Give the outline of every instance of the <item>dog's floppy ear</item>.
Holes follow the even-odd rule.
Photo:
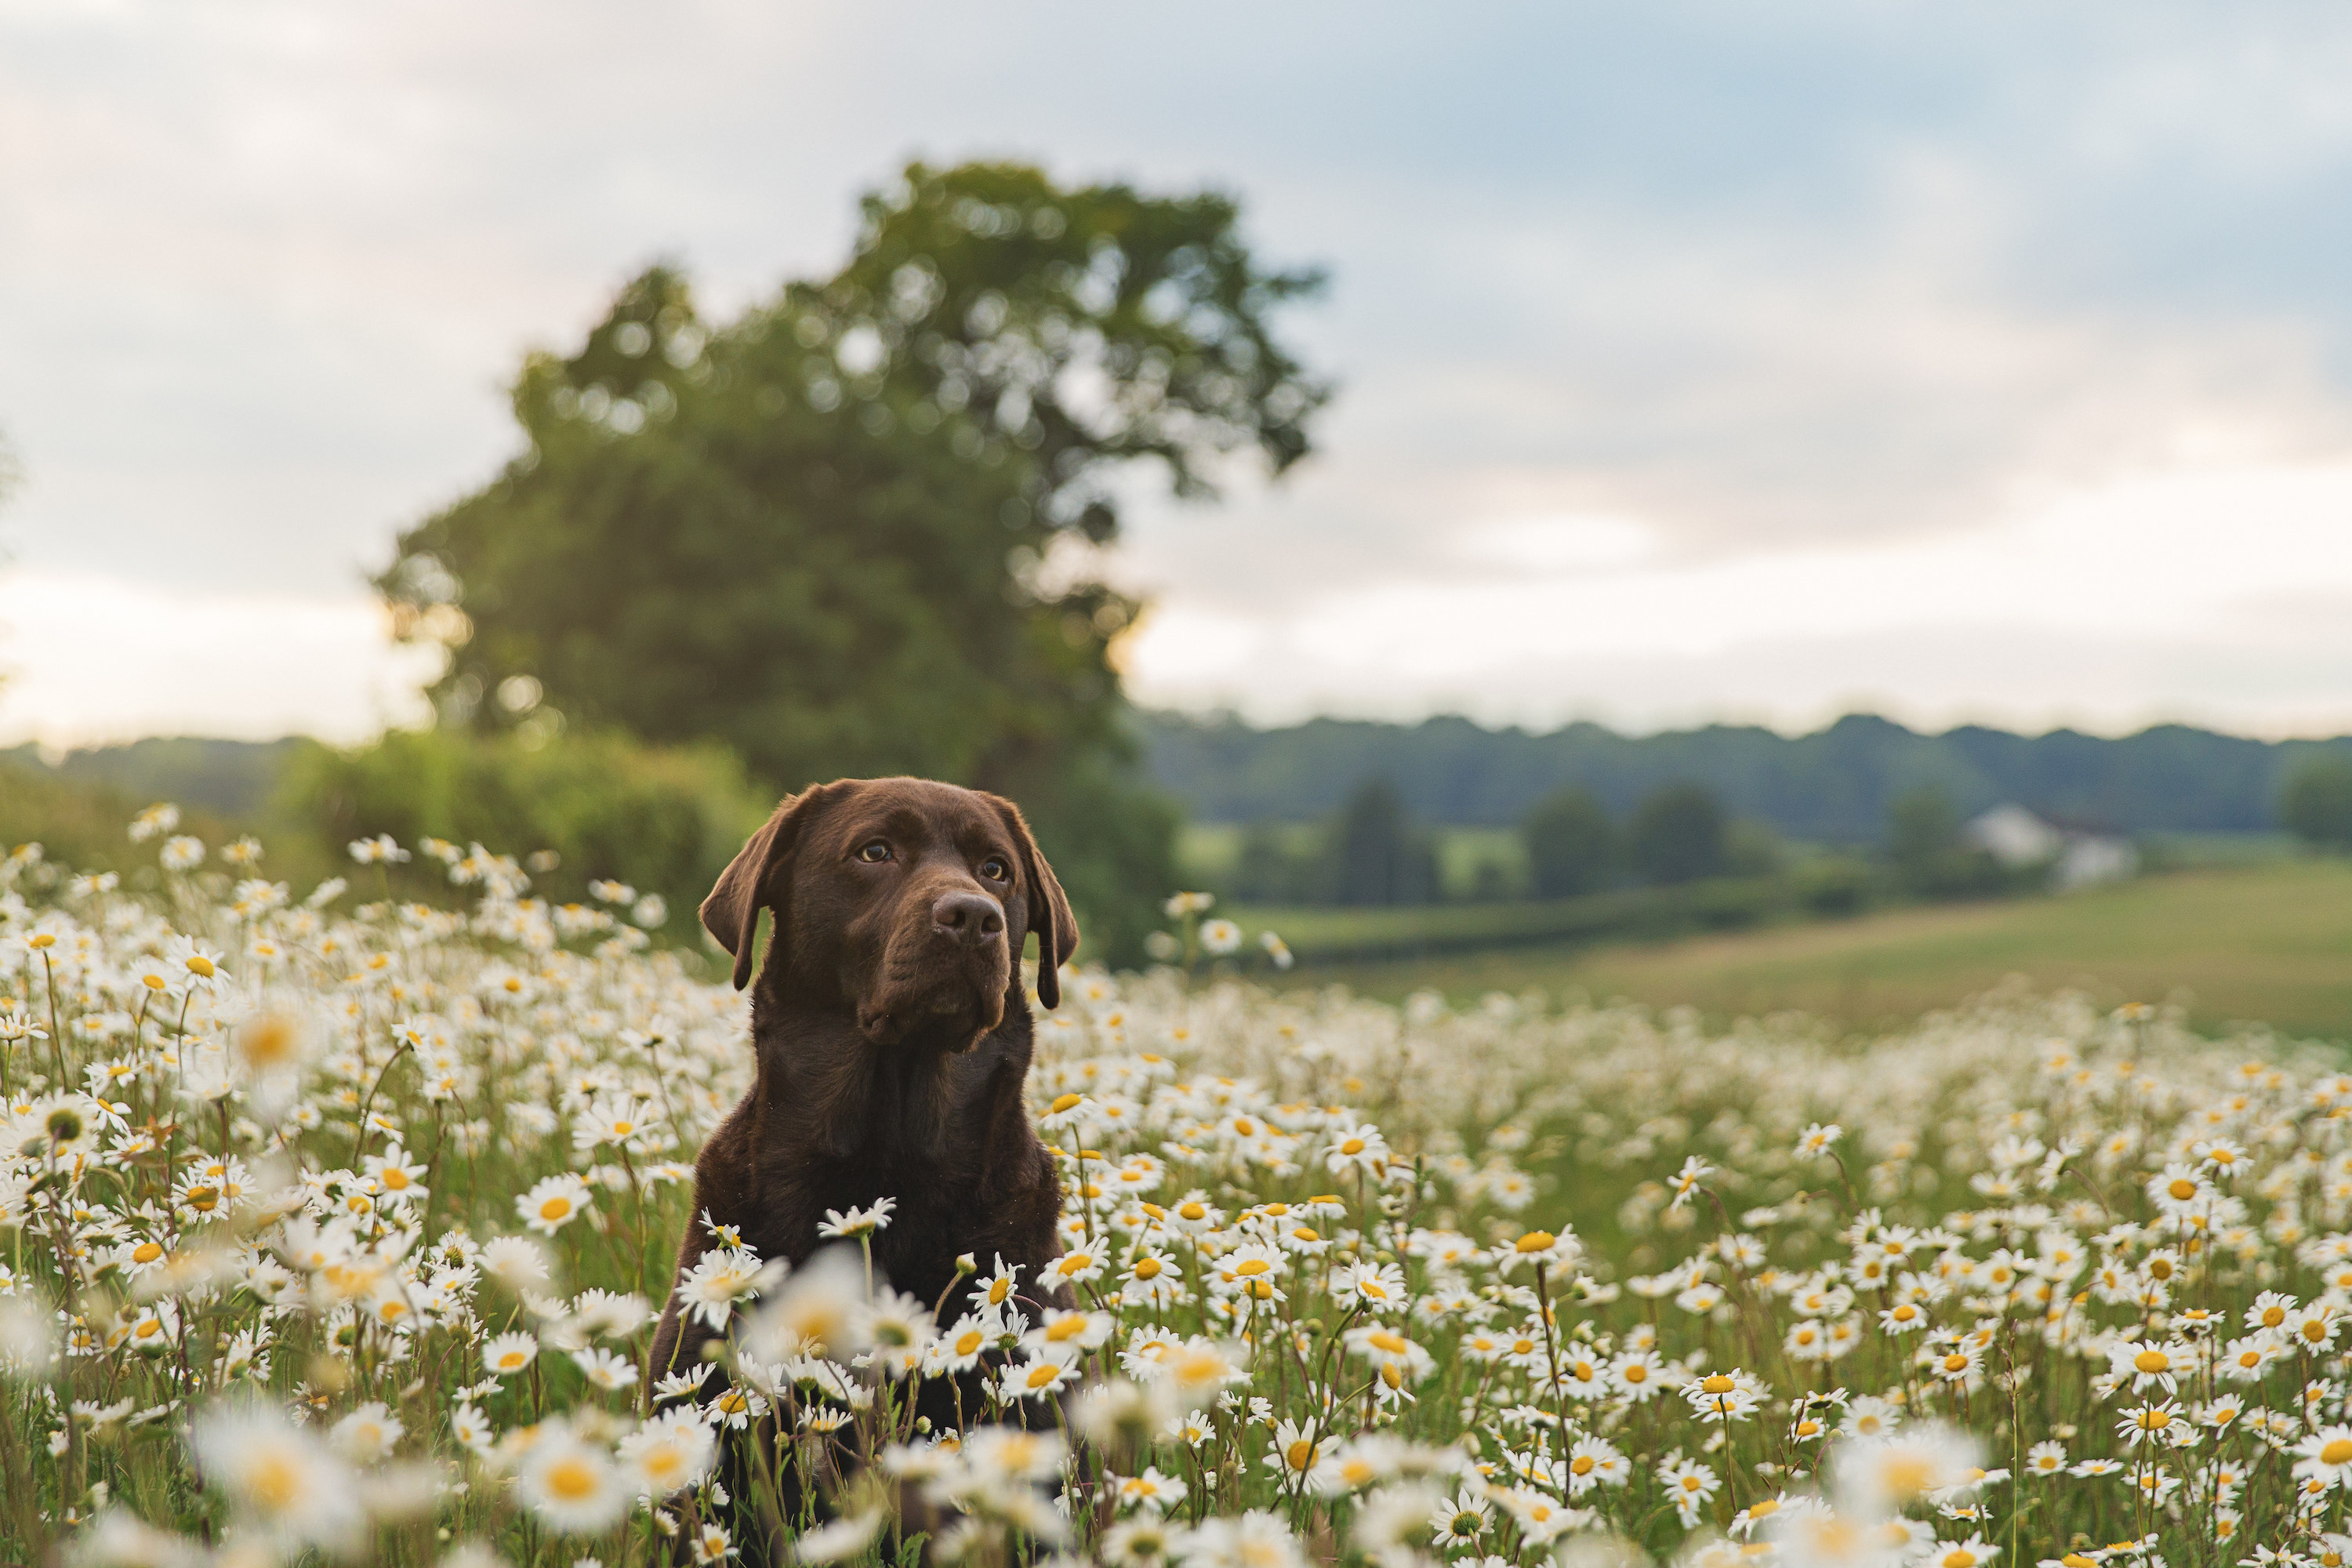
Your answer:
[[[734,957],[733,985],[740,991],[750,982],[759,912],[763,906],[779,908],[778,932],[782,931],[782,887],[777,874],[787,867],[802,831],[823,791],[821,785],[785,799],[726,868],[699,908],[700,920],[710,935]]]
[[[1040,950],[1037,986],[1038,999],[1048,1009],[1057,1008],[1060,998],[1057,971],[1076,952],[1080,934],[1066,897],[1052,868],[1036,846],[1034,836],[1016,805],[998,797],[995,803],[1013,837],[1027,889],[1027,928],[1037,934]]]

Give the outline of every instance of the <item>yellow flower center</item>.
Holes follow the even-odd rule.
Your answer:
[[[300,1479],[298,1467],[282,1452],[264,1452],[252,1465],[247,1472],[246,1490],[263,1510],[272,1512],[282,1511],[292,1504],[300,1491]]]
[[[571,1213],[572,1203],[569,1198],[558,1195],[545,1199],[540,1208],[541,1218],[551,1221],[562,1219]]]
[[[1291,1470],[1302,1472],[1311,1468],[1315,1462],[1317,1451],[1316,1445],[1309,1440],[1301,1439],[1292,1443],[1285,1452],[1286,1462]]]
[[[2339,1438],[2331,1441],[2323,1447],[2319,1456],[2323,1463],[2331,1466],[2341,1466],[2352,1463],[2352,1438]]]
[[[1552,1246],[1556,1239],[1555,1234],[1541,1230],[1533,1230],[1522,1236],[1516,1244],[1516,1251],[1521,1255],[1542,1251]]]
[[[2177,1201],[2185,1201],[2193,1196],[2197,1190],[2195,1183],[2186,1178],[2176,1177],[2168,1185],[2168,1190],[2171,1197]]]
[[[163,1249],[160,1245],[152,1241],[148,1241],[142,1244],[135,1248],[131,1256],[134,1262],[143,1264],[153,1262],[163,1255]]]
[[[1081,1102],[1083,1096],[1074,1092],[1061,1095],[1054,1100],[1049,1110],[1049,1114],[1058,1114],[1072,1109]]]
[[[1933,1477],[1932,1467],[1925,1458],[1916,1454],[1897,1452],[1886,1459],[1881,1476],[1885,1489],[1897,1500],[1906,1502],[1926,1490]]]
[[[544,1484],[550,1493],[566,1502],[578,1503],[593,1497],[597,1489],[597,1478],[593,1468],[583,1458],[567,1456],[550,1466],[544,1476]]]
[[[2168,1370],[2170,1364],[2168,1355],[2159,1350],[2151,1349],[2142,1351],[2135,1357],[2134,1365],[2139,1373],[2151,1374],[2163,1373]]]
[[[1719,1395],[1732,1391],[1736,1385],[1734,1380],[1727,1375],[1717,1373],[1704,1379],[1701,1385],[1703,1392],[1712,1395]]]

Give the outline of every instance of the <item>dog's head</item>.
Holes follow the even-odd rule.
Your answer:
[[[950,1037],[967,1049],[1001,1023],[1018,983],[1018,962],[1030,931],[1040,938],[1039,999],[1047,1008],[1058,1005],[1057,966],[1074,953],[1079,936],[1066,898],[1016,806],[998,796],[922,779],[845,780],[813,787],[783,802],[722,874],[699,911],[706,929],[734,956],[734,983],[739,990],[751,980],[758,910],[772,909],[776,921],[766,971],[799,998],[852,1008],[859,1032],[877,1045],[894,1044],[919,1031]]]

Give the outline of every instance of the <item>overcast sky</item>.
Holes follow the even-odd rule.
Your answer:
[[[1932,727],[1964,719],[2117,731],[2171,717],[2266,734],[2352,731],[2352,12],[2332,5],[841,5],[581,0],[320,6],[315,0],[0,0],[0,422],[26,478],[0,515],[0,737],[60,742],[159,732],[360,734],[415,713],[415,663],[389,650],[362,582],[400,527],[484,480],[516,444],[501,390],[526,347],[572,344],[617,282],[657,257],[683,262],[719,313],[843,255],[856,195],[910,156],[1024,155],[1062,173],[1234,189],[1268,258],[1328,264],[1335,285],[1290,333],[1341,384],[1316,457],[1278,489],[1242,489],[1216,509],[1144,503],[1108,566],[1158,605],[1126,653],[1139,699],[1286,721],[1313,711],[1654,726],[1723,716],[1800,729],[1859,706]]]

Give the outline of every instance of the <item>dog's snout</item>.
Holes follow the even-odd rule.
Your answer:
[[[933,904],[932,916],[936,933],[975,950],[999,939],[1004,930],[1004,917],[1000,905],[995,900],[977,892],[959,892],[943,895]]]

